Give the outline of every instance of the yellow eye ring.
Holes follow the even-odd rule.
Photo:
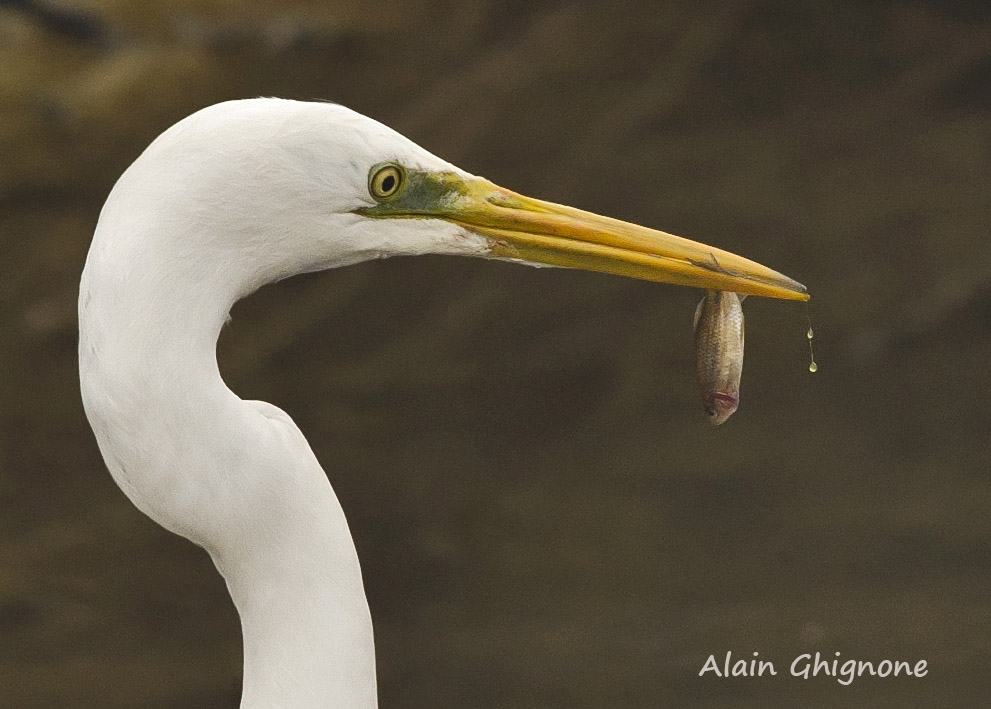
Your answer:
[[[373,167],[369,177],[369,190],[372,196],[377,200],[387,199],[397,194],[401,189],[405,181],[405,173],[399,165],[391,163]]]

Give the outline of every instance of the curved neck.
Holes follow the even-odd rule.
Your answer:
[[[79,309],[81,390],[86,411],[110,472],[128,497],[156,522],[206,548],[225,579],[241,618],[244,647],[244,688],[242,707],[376,707],[374,654],[371,623],[353,542],[342,509],[325,475],[301,433],[284,413],[269,404],[241,401],[222,382],[215,358],[216,341],[230,306],[242,292],[219,276],[214,283],[168,254],[168,240],[142,235],[141,249],[128,252],[127,243],[101,224],[94,240],[81,283]]]
[[[360,577],[357,559],[340,508],[333,514],[337,499],[314,488],[308,492],[319,500],[287,512],[304,520],[253,546],[248,557],[232,559],[215,553],[213,558],[226,581],[241,620],[244,649],[244,671],[242,707],[264,709],[279,706],[309,708],[338,707],[371,708],[376,706],[375,664],[371,620]],[[340,522],[330,525],[316,519],[314,513]]]

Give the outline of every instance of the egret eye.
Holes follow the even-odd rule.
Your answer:
[[[395,164],[390,163],[381,166],[377,166],[372,169],[369,180],[369,187],[371,195],[378,200],[386,199],[398,193],[404,184],[404,173],[401,167]]]

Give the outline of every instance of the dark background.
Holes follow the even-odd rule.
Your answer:
[[[0,704],[4,707],[230,707],[240,695],[240,637],[234,609],[206,553],[148,521],[118,491],[104,468],[79,402],[75,350],[77,281],[100,206],[116,178],[156,134],[195,109],[222,99],[260,95],[333,99],[383,121],[449,161],[512,189],[670,231],[751,256],[810,287],[820,373],[809,375],[804,306],[751,298],[741,410],[722,428],[706,423],[692,375],[691,319],[698,292],[600,275],[440,257],[390,260],[295,279],[266,289],[237,306],[220,343],[222,372],[240,396],[269,400],[293,414],[327,470],[351,522],[374,615],[382,707],[974,707],[986,703],[991,687],[991,469],[987,433],[991,402],[991,5],[985,2],[876,2],[791,0],[742,2],[272,2],[81,0],[42,6],[0,2]],[[817,650],[833,658],[928,660],[926,678],[796,679],[787,674],[792,657]],[[707,655],[774,659],[779,676],[752,680],[697,677]]]

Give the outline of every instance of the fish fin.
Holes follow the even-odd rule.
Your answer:
[[[699,321],[703,306],[705,302],[707,296],[704,296],[700,301],[697,306],[695,310],[693,321],[693,331],[697,331]]]
[[[710,252],[708,259],[701,260],[688,258],[688,262],[698,267],[707,269],[716,272],[731,275],[735,275],[729,271],[722,267],[722,266],[715,257],[714,253]]]

